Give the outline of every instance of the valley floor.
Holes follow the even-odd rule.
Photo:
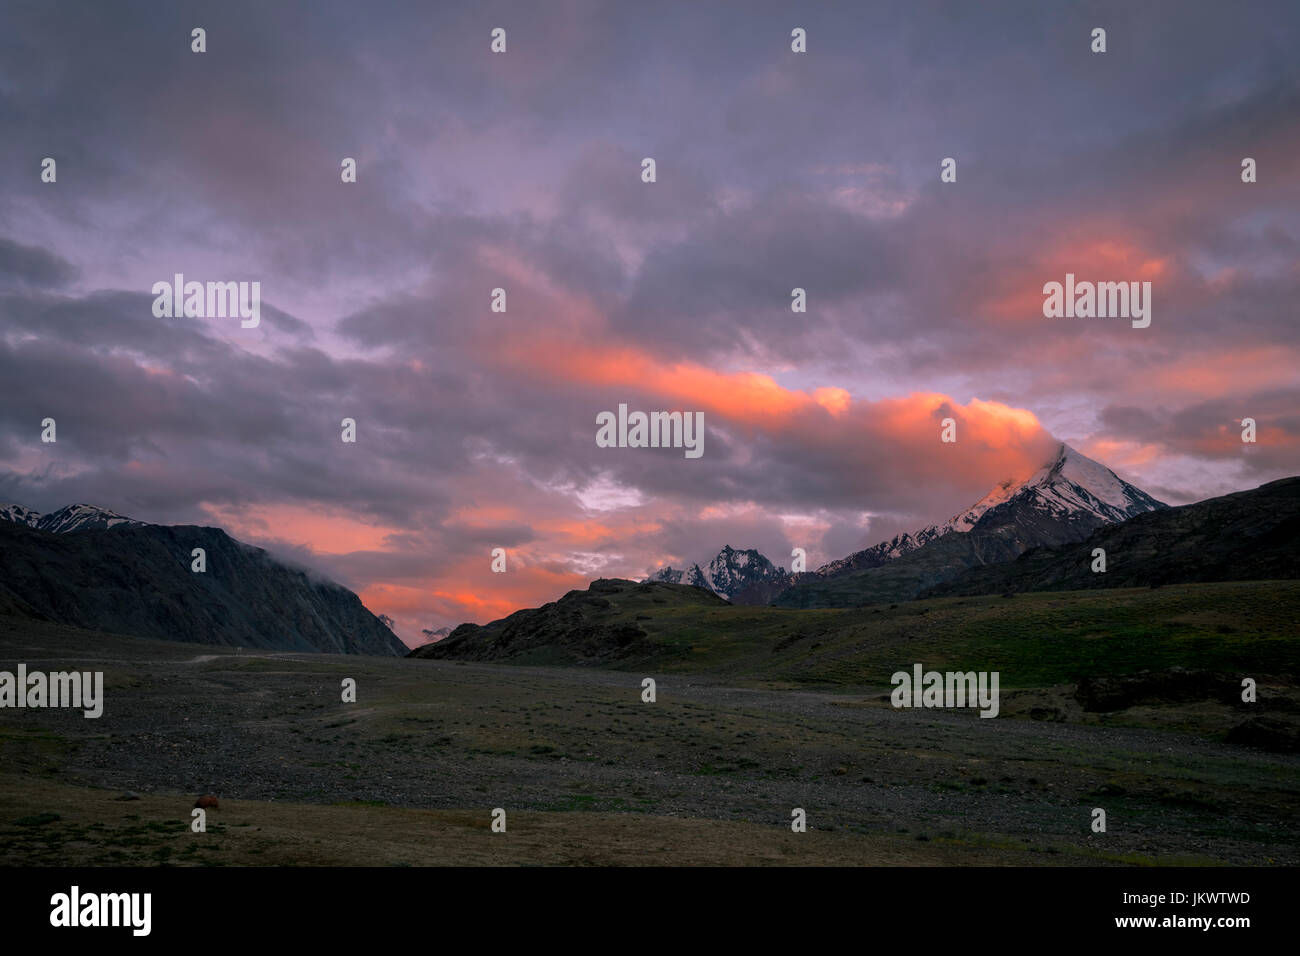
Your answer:
[[[1186,727],[1176,707],[1166,716],[1139,710],[1107,718],[1070,712],[1067,687],[1004,690],[1003,717],[982,721],[972,712],[894,710],[884,687],[750,687],[690,674],[327,656],[237,654],[227,649],[111,637],[0,616],[0,669],[104,670],[106,709],[98,720],[56,710],[0,710],[0,855],[5,865],[248,864],[287,865],[572,864],[838,864],[843,865],[1300,864],[1300,756],[1236,747]],[[190,807],[201,792],[221,798],[204,835],[189,832]],[[641,702],[642,677],[658,680],[656,703]],[[808,833],[790,832],[793,808],[807,811]],[[507,833],[489,830],[494,807],[507,810]],[[1092,810],[1106,809],[1107,833],[1091,833]],[[340,702],[343,679],[357,681],[357,703]],[[1029,711],[1051,712],[1054,720],[1029,719]]]

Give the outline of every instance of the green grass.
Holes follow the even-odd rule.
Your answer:
[[[1162,588],[1023,594],[1014,597],[947,598],[863,608],[828,610],[640,605],[615,608],[605,621],[634,621],[647,632],[653,653],[613,665],[618,668],[701,672],[768,683],[888,686],[891,674],[920,662],[929,670],[999,670],[1002,688],[1041,687],[1073,682],[1092,674],[1114,675],[1176,666],[1286,676],[1300,674],[1300,581],[1181,585]]]

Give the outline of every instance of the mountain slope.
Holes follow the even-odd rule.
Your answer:
[[[943,670],[1000,670],[1004,695],[1011,689],[1073,684],[1085,677],[1104,678],[1185,668],[1222,673],[1300,675],[1300,580],[1208,583],[1107,592],[1025,594],[1012,601],[998,596],[936,599],[859,609],[805,611],[729,606],[712,594],[680,585],[605,579],[541,608],[520,611],[486,626],[462,625],[450,639],[414,650],[411,658],[504,662],[521,665],[599,666],[629,672],[628,692],[634,691],[643,677],[666,672],[705,675],[732,688],[753,681],[785,686],[824,684],[888,688],[891,673],[930,661]],[[1004,696],[1007,711],[1025,712],[1043,702],[1033,694],[1016,704]],[[1223,717],[1212,710],[1202,715],[1212,725]]]
[[[1251,490],[1136,516],[1124,522],[1100,528],[1080,543],[1031,550],[1009,562],[974,568],[953,579],[929,588],[924,596],[963,595],[1029,591],[1132,587],[1177,583],[1300,578],[1300,476],[1272,482]],[[1093,573],[1093,551],[1099,547],[1106,553],[1106,572]]]
[[[9,521],[0,521],[0,611],[103,632],[218,645],[236,645],[267,649],[391,655],[404,655],[408,649],[347,589],[282,564],[261,549],[242,544],[216,528],[115,523],[109,527],[78,527],[76,533],[55,533]],[[205,548],[207,571],[191,572],[192,549]]]
[[[945,522],[925,527],[915,532],[899,534],[888,540],[818,568],[813,574],[823,578],[878,567],[889,561],[910,553],[950,533],[970,531],[987,511],[1006,502],[1028,482],[1018,482],[1013,479],[1007,479],[997,485],[979,502]]]
[[[665,582],[635,582],[618,579],[597,579],[584,591],[572,590],[556,601],[535,609],[525,609],[486,625],[462,624],[443,640],[418,647],[407,655],[414,658],[442,659],[447,658],[484,661],[509,659],[516,662],[544,664],[611,663],[652,653],[645,631],[635,622],[654,613],[697,612],[728,607],[724,599],[700,588]]]
[[[877,602],[906,600],[973,567],[1011,560],[1032,547],[1059,546],[1081,540],[1098,527],[1166,506],[1117,476],[1113,472],[1062,443],[1050,460],[1023,481],[1003,481],[975,505],[941,524],[929,526],[913,534],[901,535],[805,575],[772,602],[783,607],[844,607]]]

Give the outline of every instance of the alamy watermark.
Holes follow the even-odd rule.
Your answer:
[[[134,937],[150,936],[152,893],[82,893],[78,885],[73,885],[68,893],[55,893],[50,900],[51,908],[50,925],[57,928],[100,927],[131,927]]]
[[[891,676],[891,684],[896,685],[890,697],[894,708],[922,707],[929,708],[980,707],[980,718],[995,718],[999,711],[999,672],[923,672],[922,664],[916,663],[912,672],[898,671]]]
[[[602,448],[685,448],[685,458],[699,458],[703,455],[704,412],[673,412],[657,411],[648,413],[640,411],[628,412],[627,404],[619,404],[617,413],[602,410],[596,417],[596,445]]]
[[[1043,285],[1044,300],[1043,315],[1049,318],[1092,318],[1129,318],[1133,328],[1147,328],[1151,322],[1151,281],[1111,282],[1076,282],[1074,273],[1066,273],[1064,284],[1053,281]]]
[[[153,284],[151,291],[155,298],[152,309],[155,317],[163,318],[182,317],[240,317],[242,328],[256,328],[260,323],[260,308],[261,296],[260,281],[186,282],[182,273],[176,273],[173,282],[160,281]]]
[[[99,718],[103,712],[103,672],[54,672],[28,671],[25,664],[19,664],[16,672],[0,671],[0,708],[40,708],[59,707],[82,708],[84,717],[92,719]]]

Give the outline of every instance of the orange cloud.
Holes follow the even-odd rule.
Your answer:
[[[1252,346],[1240,348],[1217,348],[1213,351],[1181,355],[1148,374],[1148,387],[1153,386],[1161,393],[1182,393],[1208,397],[1239,393],[1242,382],[1250,382],[1255,389],[1292,385],[1296,379],[1296,369],[1300,364],[1300,351],[1282,342],[1266,346]]]
[[[714,424],[760,432],[814,469],[834,470],[837,483],[864,502],[879,500],[881,489],[925,489],[924,493],[891,492],[895,501],[952,497],[955,507],[975,500],[994,483],[1040,466],[1050,438],[1031,411],[975,397],[964,403],[940,392],[921,392],[880,400],[861,400],[837,385],[790,389],[762,371],[719,371],[693,362],[662,362],[653,354],[630,346],[593,344],[587,335],[566,336],[562,328],[547,327],[545,339],[538,333],[510,337],[487,356],[508,374],[533,378],[545,385],[593,389],[604,402],[611,387],[632,388],[662,409],[704,410]],[[396,618],[398,635],[412,645],[421,642],[421,629],[442,623],[495,620],[523,607],[538,606],[589,582],[574,554],[598,553],[616,573],[635,574],[650,565],[623,567],[616,552],[626,549],[634,565],[659,549],[651,542],[667,521],[688,522],[711,512],[664,498],[602,511],[593,521],[569,488],[542,489],[507,470],[493,469],[486,484],[475,484],[442,527],[480,532],[507,526],[527,527],[532,535],[526,545],[508,549],[508,572],[493,574],[486,548],[459,557],[440,554],[436,567],[405,580],[364,583],[359,592],[368,609]],[[208,505],[212,517],[238,536],[282,541],[325,554],[391,550],[393,536],[410,531],[370,524],[352,517],[299,506],[236,508]],[[957,444],[940,442],[941,421],[948,416],[957,420]]]
[[[980,288],[973,291],[979,314],[996,324],[1011,325],[1043,322],[1044,284],[1051,281],[1061,281],[1066,273],[1073,273],[1078,281],[1150,281],[1154,284],[1170,279],[1174,264],[1173,258],[1142,247],[1135,238],[1122,238],[1120,228],[1112,223],[1095,222],[1080,228],[1090,236],[1084,238],[1070,237],[1050,243],[1031,261],[1015,264],[1002,273],[982,277]]]
[[[722,373],[695,363],[662,364],[649,353],[629,347],[607,347],[551,340],[544,342],[520,341],[498,354],[518,370],[539,377],[596,386],[630,386],[659,395],[671,406],[717,413],[733,421],[755,424],[785,418],[818,402],[805,392],[787,390],[768,375],[752,372]]]
[[[389,535],[400,533],[403,529],[377,526],[360,521],[348,515],[323,513],[319,507],[285,504],[236,507],[203,503],[199,506],[218,524],[236,538],[282,541],[307,548],[318,554],[345,554],[357,551],[383,550]]]
[[[816,389],[813,393],[814,400],[833,414],[838,416],[849,410],[851,403],[851,395],[846,389],[835,387],[824,387]]]

